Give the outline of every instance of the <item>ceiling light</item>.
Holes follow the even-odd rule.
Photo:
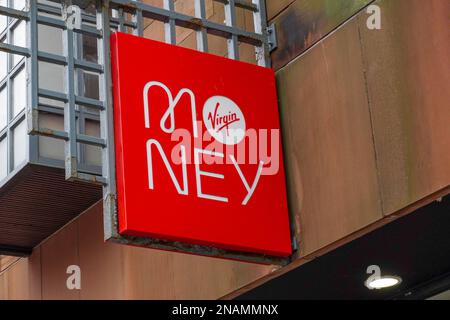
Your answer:
[[[373,279],[369,282],[367,284],[368,287],[372,289],[382,289],[391,287],[399,285],[402,281],[400,277],[394,276],[383,276],[377,279]]]

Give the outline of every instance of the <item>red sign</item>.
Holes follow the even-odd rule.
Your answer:
[[[113,77],[119,232],[123,235],[146,237],[244,252],[283,256],[291,255],[291,245],[280,134],[275,80],[273,70],[121,33],[112,34],[111,44]]]

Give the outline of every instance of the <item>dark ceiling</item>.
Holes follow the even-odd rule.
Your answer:
[[[421,299],[426,298],[450,288],[450,195],[439,202],[435,202],[343,246],[338,249],[297,268],[292,271],[266,283],[259,287],[238,297],[237,299],[378,299]],[[370,290],[364,286],[364,282],[370,275],[366,274],[366,270],[369,265],[379,265],[383,275],[398,275],[403,279],[402,283],[397,288],[378,290]]]

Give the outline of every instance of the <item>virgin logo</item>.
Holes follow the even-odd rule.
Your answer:
[[[213,96],[207,100],[203,108],[203,121],[209,133],[218,141],[224,144],[229,145],[239,144],[245,136],[246,126],[245,119],[243,113],[235,102],[228,98],[223,96]]]

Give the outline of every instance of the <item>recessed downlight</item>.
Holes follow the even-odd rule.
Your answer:
[[[393,287],[399,285],[402,281],[400,277],[394,276],[383,276],[377,279],[374,279],[367,283],[367,286],[372,289],[383,289]]]

